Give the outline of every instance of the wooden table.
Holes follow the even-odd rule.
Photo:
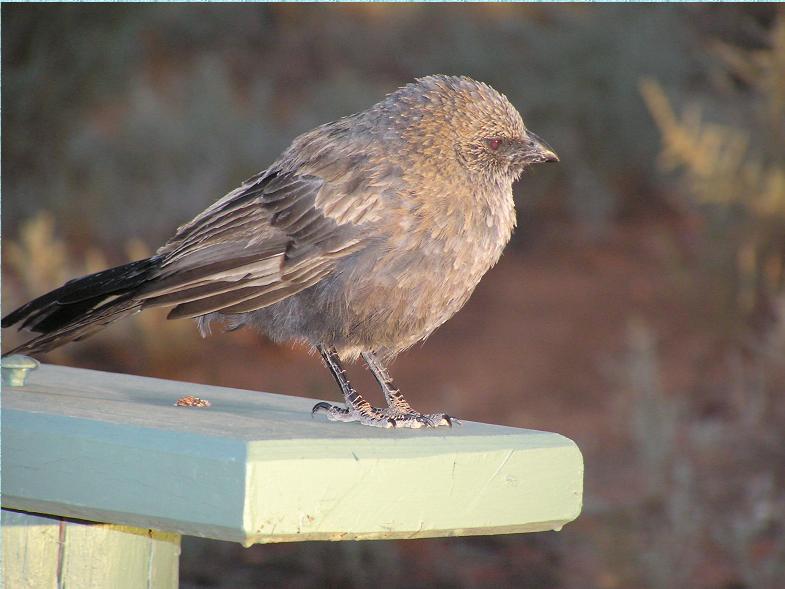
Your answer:
[[[314,540],[359,540],[512,533],[557,530],[577,517],[581,510],[583,462],[575,443],[558,434],[469,422],[448,430],[384,430],[311,418],[310,409],[317,400],[46,365],[31,371],[24,387],[2,387],[2,505],[4,578],[6,587],[176,587],[181,534],[238,542],[245,544]],[[175,401],[187,394],[210,400],[210,408],[174,407]]]

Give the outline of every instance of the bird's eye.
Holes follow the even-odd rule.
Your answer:
[[[493,151],[497,151],[500,146],[501,146],[502,142],[502,140],[498,138],[490,138],[486,140],[486,142],[489,148]]]

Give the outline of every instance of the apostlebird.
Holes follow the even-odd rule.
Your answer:
[[[76,279],[22,306],[2,320],[2,327],[16,325],[41,334],[8,353],[38,353],[88,336],[112,322],[151,307],[172,306],[168,319],[195,318],[204,336],[216,321],[231,329],[250,325],[276,341],[303,341],[318,350],[342,392],[346,407],[320,402],[312,410],[332,420],[386,427],[430,427],[453,424],[445,413],[423,414],[414,410],[395,386],[384,365],[397,354],[430,334],[463,306],[485,273],[497,262],[516,224],[512,185],[531,164],[559,161],[552,148],[524,126],[521,116],[502,93],[467,77],[432,75],[403,86],[366,110],[318,127],[297,137],[276,161],[182,226],[152,257]],[[351,386],[340,360],[362,356],[385,395],[386,408],[375,408]]]

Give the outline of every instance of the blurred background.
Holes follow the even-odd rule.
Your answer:
[[[464,74],[489,83],[506,94],[532,128],[556,148],[562,164],[535,169],[516,185],[519,227],[501,262],[488,274],[467,306],[423,344],[400,356],[391,370],[412,402],[423,411],[445,410],[462,418],[560,432],[579,443],[586,460],[585,510],[560,533],[389,542],[284,544],[251,547],[184,538],[181,578],[183,588],[314,587],[733,588],[785,588],[785,114],[785,9],[776,5],[318,5],[2,5],[2,302],[3,313],[73,277],[151,254],[182,223],[272,161],[299,132],[366,107],[414,77],[433,73]],[[44,357],[48,362],[242,388],[338,399],[328,372],[303,349],[274,346],[254,332],[218,334],[201,341],[192,322],[165,322],[162,313],[149,312]],[[359,385],[371,390],[367,371],[353,370]],[[21,337],[8,331],[5,350]]]

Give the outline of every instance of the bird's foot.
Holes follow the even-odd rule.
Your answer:
[[[434,428],[444,426],[451,427],[454,425],[461,425],[460,421],[443,413],[425,414],[414,411],[413,410],[405,413],[384,411],[390,413],[392,419],[394,419],[397,427],[413,428],[414,429],[426,427],[427,428]]]
[[[414,411],[402,412],[387,408],[382,409],[373,407],[368,404],[357,407],[344,408],[325,402],[320,402],[313,407],[312,414],[324,413],[330,421],[352,422],[357,421],[363,424],[375,427],[392,428],[431,428],[443,426],[451,427],[455,424],[460,425],[460,421],[443,413],[425,414]]]
[[[353,407],[345,408],[325,402],[319,402],[312,408],[312,416],[323,412],[330,421],[352,422],[357,421],[363,424],[374,427],[390,428],[397,427],[394,420],[386,416],[382,410],[375,408],[366,403],[358,407]]]

